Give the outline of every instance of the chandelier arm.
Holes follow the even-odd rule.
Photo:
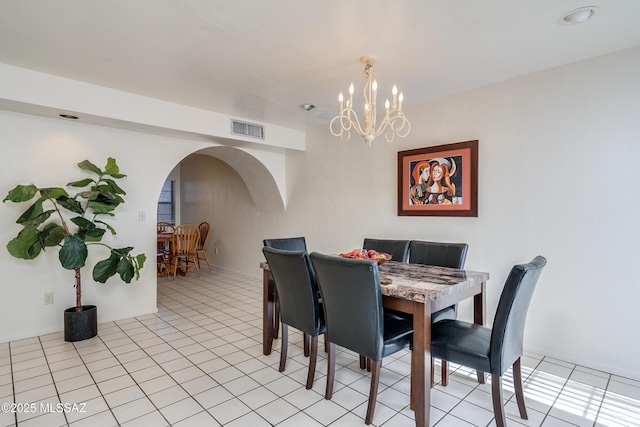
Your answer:
[[[396,133],[399,137],[403,137],[407,136],[410,131],[410,123],[404,115],[395,117],[391,122],[390,125],[394,133]]]
[[[361,136],[365,136],[365,133],[360,123],[357,114],[352,110],[354,109],[350,108],[348,109],[351,113],[351,118],[347,117],[346,119],[349,123],[348,126],[350,129],[352,126],[356,133],[360,135]],[[344,110],[347,111],[347,109]]]
[[[346,141],[350,139],[350,124],[347,128],[342,124],[343,120],[343,116],[335,116],[330,123],[330,130],[333,135],[336,136],[340,137],[342,140]],[[340,128],[339,126],[340,131],[338,132],[334,131],[334,123],[338,120],[339,120]]]
[[[349,108],[345,108],[342,113],[337,116],[333,118],[330,124],[330,129],[331,133],[335,136],[339,136],[344,139],[343,135],[346,132],[347,136],[345,140],[348,140],[350,136],[350,130],[353,128],[354,131],[361,136],[365,137],[366,135],[361,126],[358,117],[353,109]],[[340,126],[340,131],[338,132],[334,130],[334,123],[338,123]]]
[[[356,113],[353,109],[353,83],[349,88],[349,99],[346,104],[346,108],[343,107],[343,97],[341,92],[339,97],[340,113],[330,121],[330,132],[344,140],[349,140],[352,129],[370,145],[375,138],[383,134],[388,142],[392,142],[396,136],[405,137],[410,133],[410,124],[401,109],[403,96],[401,91],[399,98],[396,96],[397,92],[396,86],[393,87],[393,105],[389,104],[388,99],[385,105],[386,111],[383,119],[378,126],[377,119],[377,84],[371,62],[366,62],[364,71],[365,85],[363,92],[365,107],[363,128]]]

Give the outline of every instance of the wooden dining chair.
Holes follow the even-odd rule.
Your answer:
[[[310,338],[310,358],[306,386],[307,390],[312,388],[315,374],[318,348],[318,336],[326,332],[323,309],[318,296],[318,289],[315,275],[308,254],[304,251],[289,251],[272,248],[265,246],[263,252],[275,281],[279,297],[279,308],[282,327],[282,338],[279,371],[284,372],[286,364],[288,345],[288,325],[301,331]]]
[[[413,322],[396,316],[388,316],[384,314],[377,261],[344,258],[325,255],[314,252],[309,255],[315,270],[322,299],[327,330],[326,338],[329,342],[328,367],[325,399],[332,399],[335,371],[335,344],[357,353],[371,361],[371,382],[365,424],[371,424],[374,414],[381,367],[383,358],[410,346],[413,335]]]
[[[158,222],[157,225],[157,232],[160,233],[172,233],[174,230],[174,225],[168,222]]]
[[[210,224],[207,222],[201,222],[198,226],[200,234],[196,250],[197,259],[199,263],[201,259],[205,260],[211,272],[212,269],[208,259],[206,247],[210,231]]]
[[[170,259],[171,271],[173,274],[173,280],[175,280],[179,262],[183,269],[186,275],[194,267],[200,278],[200,274],[196,250],[198,241],[200,237],[200,233],[197,226],[193,224],[183,224],[175,227],[170,244]]]
[[[167,242],[162,242],[158,241],[157,246],[157,276],[161,276],[166,275],[168,269],[169,249]],[[168,222],[157,222],[157,234],[166,233],[173,233],[174,229],[174,225]]]
[[[459,269],[463,269],[465,263],[468,250],[468,244],[464,243],[456,243],[425,241],[411,240],[409,248],[409,258],[408,262],[412,264],[420,264]],[[432,314],[432,323],[446,319],[457,319],[457,303]],[[449,375],[448,365],[446,360],[441,360],[441,383],[444,387],[448,385]],[[434,365],[432,357],[431,362],[432,377],[433,382]]]
[[[492,328],[488,328],[478,324],[448,319],[437,322],[432,325],[431,338],[431,352],[435,357],[475,369],[479,372],[491,374],[492,396],[495,420],[498,427],[504,427],[506,422],[503,404],[502,375],[512,366],[515,394],[521,419],[527,419],[526,405],[524,399],[520,358],[523,354],[523,338],[526,315],[536,285],[542,270],[547,262],[543,256],[537,256],[530,263],[513,266],[507,278],[496,311]]]

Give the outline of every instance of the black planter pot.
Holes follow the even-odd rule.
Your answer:
[[[76,312],[75,306],[64,311],[64,340],[70,342],[85,340],[97,336],[97,307],[93,305],[82,306],[83,310],[80,312]]]

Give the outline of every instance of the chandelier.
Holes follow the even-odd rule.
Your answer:
[[[403,92],[398,95],[398,88],[394,85],[392,91],[392,103],[387,99],[385,103],[385,116],[381,123],[377,123],[376,99],[377,95],[377,82],[375,78],[375,73],[372,68],[373,59],[364,57],[359,60],[365,64],[364,75],[366,83],[363,91],[364,95],[364,123],[361,123],[353,107],[353,100],[354,86],[352,82],[349,88],[349,96],[345,107],[343,92],[339,93],[339,115],[333,118],[330,124],[331,133],[335,136],[339,136],[342,140],[349,140],[352,130],[364,138],[369,147],[377,136],[383,134],[388,142],[392,142],[396,135],[403,137],[408,136],[410,129],[410,124],[402,111]]]

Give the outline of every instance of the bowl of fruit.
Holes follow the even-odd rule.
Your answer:
[[[393,257],[387,253],[381,252],[371,249],[368,250],[364,249],[355,249],[349,252],[339,254],[339,256],[347,258],[360,259],[366,259],[375,260],[379,265],[391,259]]]

